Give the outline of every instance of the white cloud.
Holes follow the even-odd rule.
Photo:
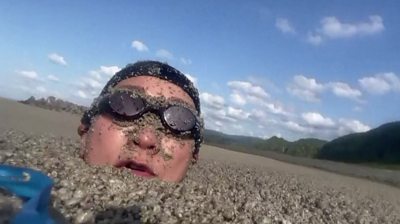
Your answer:
[[[360,98],[362,95],[361,91],[357,89],[351,88],[347,83],[339,82],[333,82],[328,85],[332,88],[332,92],[337,96],[351,99],[355,100],[359,100],[359,96]]]
[[[48,55],[49,60],[52,62],[57,64],[66,66],[67,64],[67,63],[64,58],[64,57],[56,53],[52,53]]]
[[[371,129],[368,125],[364,124],[360,121],[352,119],[345,119],[341,118],[340,120],[339,118],[339,123],[338,134],[339,136],[357,132],[365,132]]]
[[[387,80],[388,83],[390,83],[392,90],[396,91],[400,91],[400,77],[399,77],[393,73],[385,73],[381,75],[385,80]]]
[[[239,124],[235,123],[234,123],[230,126],[232,126],[232,128],[237,130],[238,131],[243,132],[243,126]],[[251,131],[248,133],[251,137],[252,136],[252,132]]]
[[[311,78],[308,78],[302,75],[295,75],[293,79],[293,83],[290,84],[287,89],[289,93],[305,101],[312,102],[316,102],[320,100],[319,98],[319,94],[325,89],[325,85],[318,83],[315,79]]]
[[[76,86],[75,92],[73,95],[82,99],[84,99],[88,100],[97,97],[103,87],[104,87],[105,83],[109,78],[109,77],[113,75],[120,70],[121,70],[121,68],[115,65],[111,65],[113,66],[101,66],[96,70],[92,70],[88,72],[88,75],[82,78],[75,84]],[[84,101],[84,103],[89,103],[86,101]]]
[[[328,117],[324,117],[320,114],[316,112],[308,112],[306,113],[302,113],[302,115],[301,115],[304,121],[306,121],[307,124],[313,127],[315,127],[319,128],[323,127],[328,128],[326,127],[331,127],[335,126],[335,122],[330,118]]]
[[[80,98],[87,99],[88,98],[87,94],[83,91],[82,90],[78,90],[77,92],[77,96],[82,97]]]
[[[304,127],[297,123],[293,121],[288,121],[283,123],[285,127],[292,131],[297,132],[303,132],[301,133],[309,132],[309,130],[305,127]]]
[[[285,110],[283,106],[276,103],[266,102],[265,102],[261,105],[263,106],[267,109],[272,113],[274,114],[278,114],[288,116],[291,114],[289,112]]]
[[[192,64],[192,63],[191,59],[186,59],[188,58],[181,57],[180,59],[181,63],[186,64],[184,65],[188,65]]]
[[[261,99],[261,98],[249,95],[245,95],[246,101],[249,103],[256,105],[263,105],[265,101],[265,99]]]
[[[224,126],[223,125],[222,122],[218,121],[216,121],[215,124],[220,127]]]
[[[232,93],[230,95],[230,99],[232,103],[238,106],[242,106],[248,103],[253,104],[257,107],[259,107],[271,113],[275,114],[288,116],[290,113],[286,111],[282,104],[278,102],[271,102],[270,96],[261,86],[255,85],[253,83],[245,81],[231,81],[226,84],[232,89]]]
[[[376,94],[383,94],[389,91],[390,91],[391,87],[389,83],[385,80],[381,78],[377,77],[366,77],[359,80],[361,86],[368,92]]]
[[[38,92],[43,93],[47,92],[46,88],[42,86],[37,86],[36,89]]]
[[[99,89],[104,85],[101,83],[97,80],[89,78],[83,78],[81,83],[80,84],[81,87],[95,89]]]
[[[230,98],[233,103],[237,105],[242,106],[246,104],[247,103],[245,97],[241,95],[241,94],[237,92],[234,92],[230,94]]]
[[[296,140],[298,138],[307,138],[309,137],[314,138],[325,139],[330,140],[336,138],[341,135],[350,133],[355,132],[347,128],[343,128],[341,123],[331,118],[324,116],[319,113],[315,112],[309,112],[307,113],[303,113],[298,117],[292,117],[293,119],[283,121],[279,121],[278,125],[275,129],[285,134],[284,137],[288,140],[288,136],[297,136],[292,140]],[[296,119],[300,118],[301,120]],[[341,132],[338,130],[342,130]]]
[[[53,75],[48,75],[47,78],[49,80],[56,82],[60,81],[61,80],[57,77]]]
[[[249,82],[241,81],[230,81],[229,83],[228,81],[228,86],[232,88],[234,90],[246,93],[251,96],[257,97],[263,99],[268,98],[269,96],[269,94],[261,87],[253,84]]]
[[[281,93],[281,89],[270,80],[267,78],[265,77],[270,75],[257,76],[251,75],[247,77],[250,83],[256,84],[263,87],[264,89],[268,89],[268,92]]]
[[[307,36],[307,42],[312,43],[310,44],[316,45],[316,46],[321,44],[322,42],[322,36],[318,34],[316,34],[309,32]]]
[[[266,113],[264,112],[265,111],[257,108],[252,110],[250,115],[249,115],[251,120],[252,118],[255,121],[261,121],[266,119],[267,117]]]
[[[306,76],[299,75],[294,77],[294,81],[297,86],[301,88],[308,89],[312,91],[316,91],[318,92],[323,90],[324,88],[324,86],[316,81],[316,79],[310,78],[304,77]]]
[[[102,79],[101,73],[100,75],[101,70],[95,71],[97,70],[91,70],[93,71],[89,71],[89,76],[97,80],[97,81],[101,81]]]
[[[167,50],[163,49],[159,49],[161,50],[157,50],[156,55],[156,56],[161,58],[170,59],[170,60],[173,59],[173,54]]]
[[[109,76],[113,76],[116,73],[121,70],[121,68],[117,66],[100,66],[100,71],[105,74]]]
[[[382,32],[385,28],[383,23],[383,19],[380,16],[374,15],[369,16],[369,21],[365,22],[353,23],[344,23],[340,21],[335,17],[326,17],[321,20],[321,25],[320,32],[327,37],[332,38],[345,38],[352,37],[358,35],[370,35]]]
[[[93,98],[97,96],[100,92],[102,88],[104,85],[101,81],[94,79],[96,78],[84,77],[86,78],[82,78],[77,84],[78,84],[77,94],[75,94],[75,95],[85,99],[88,98]]]
[[[340,97],[351,99],[361,103],[364,102],[360,99],[362,96],[362,92],[358,89],[352,87],[348,84],[343,82],[337,82],[319,83],[316,79],[312,78],[308,78],[302,75],[298,75],[293,77],[293,82],[289,84],[287,88],[288,92],[297,97],[305,101],[312,102],[320,102],[320,94],[326,90],[331,91],[335,96]]]
[[[36,71],[32,71],[22,70],[21,71],[17,71],[17,73],[19,73],[22,77],[33,80],[38,80],[39,78],[39,77]]]
[[[363,109],[363,108],[359,106],[355,106],[353,109],[353,111],[357,112],[361,112]]]
[[[121,70],[121,68],[117,66],[113,65],[114,66],[100,66],[100,68],[96,70],[93,70],[89,71],[89,73],[90,79],[94,79],[99,82],[103,80],[103,75],[104,75],[108,76],[105,78],[107,79],[112,76],[116,73]]]
[[[185,73],[185,75],[196,87],[197,83],[197,78],[187,73]]]
[[[222,131],[226,133],[237,134],[241,134],[237,131],[242,131],[245,129],[237,129],[237,127],[233,127],[232,124],[236,124],[241,126],[246,125],[245,120],[248,120],[250,114],[242,109],[231,106],[226,105],[223,97],[218,95],[217,95],[204,92],[200,94],[202,106],[203,115],[205,120],[206,127],[211,129],[216,130]]]
[[[142,42],[137,40],[134,40],[133,42],[132,40],[131,47],[136,49],[136,50],[140,52],[144,52],[149,50],[147,46]]]
[[[235,119],[242,120],[246,119],[248,118],[250,114],[242,110],[243,109],[236,108],[229,106],[227,109],[227,115]]]
[[[228,116],[226,111],[224,109],[208,108],[205,110],[203,110],[206,121],[207,124],[207,122],[211,122],[213,123],[217,121],[223,122],[236,122],[238,121],[234,118],[230,116]]]
[[[202,100],[202,104],[203,104],[212,108],[217,109],[221,109],[224,107],[225,103],[225,101],[223,97],[218,95],[214,95],[206,92],[204,92],[200,94],[200,99]]]
[[[254,121],[257,126],[270,127],[273,125],[275,125],[279,124],[280,121],[276,120],[275,117],[269,114],[268,115],[266,110],[262,108],[253,108],[249,114],[248,119]]]
[[[370,15],[368,21],[361,22],[349,23],[342,22],[337,18],[332,16],[321,19],[320,23],[320,27],[313,32],[308,32],[307,38],[307,42],[308,42],[314,45],[320,45],[324,40],[328,39],[351,38],[351,37],[360,36],[372,35],[380,33],[385,29],[382,18],[377,15]]]
[[[286,33],[290,33],[294,34],[295,32],[295,30],[288,20],[289,19],[282,18],[278,18],[276,21],[275,25],[281,32]]]
[[[378,74],[374,76],[368,77],[364,77],[358,80],[361,87],[366,91],[372,94],[384,94],[390,91],[400,91],[400,79],[396,74],[392,73],[381,73],[383,74]]]

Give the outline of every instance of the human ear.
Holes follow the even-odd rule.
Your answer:
[[[88,126],[81,123],[78,128],[77,131],[79,136],[82,137],[83,137],[84,133],[85,135],[89,129],[89,128]]]
[[[192,164],[196,164],[198,160],[198,153],[193,153],[192,158]]]
[[[78,134],[81,138],[81,144],[79,154],[80,158],[84,159],[86,150],[86,140],[88,136],[87,135],[89,128],[88,126],[81,123],[78,128],[77,130]]]

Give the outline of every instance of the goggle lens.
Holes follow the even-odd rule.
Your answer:
[[[172,106],[165,110],[163,115],[164,117],[165,122],[173,129],[182,132],[191,130],[195,125],[196,123],[196,119],[192,112],[188,109],[180,106]]]
[[[129,116],[129,117],[138,115],[139,114],[144,110],[145,106],[145,105],[144,101],[140,98],[136,97],[132,97],[129,93],[121,92],[123,93],[118,93],[111,95],[109,103],[112,110],[120,115]]]

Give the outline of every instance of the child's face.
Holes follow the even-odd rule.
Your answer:
[[[128,168],[136,175],[151,178],[156,177],[166,181],[177,182],[181,181],[185,176],[192,158],[194,147],[194,139],[189,136],[177,136],[167,132],[161,122],[158,116],[149,112],[135,121],[124,122],[116,121],[112,116],[105,114],[100,114],[94,118],[88,132],[82,135],[82,155],[86,162],[92,165],[109,165]],[[115,86],[116,89],[142,89],[143,94],[153,97],[160,97],[167,102],[180,102],[190,107],[194,110],[195,106],[193,101],[188,94],[179,87],[169,82],[155,77],[147,76],[137,76],[122,81]]]

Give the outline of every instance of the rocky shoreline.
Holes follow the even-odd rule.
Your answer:
[[[15,131],[10,131],[0,135],[0,163],[36,168],[43,171],[56,180],[52,193],[52,206],[59,219],[69,223],[286,223],[400,223],[400,199],[384,200],[380,194],[373,192],[366,194],[356,188],[347,188],[320,184],[319,177],[292,174],[249,165],[219,162],[211,160],[201,160],[191,168],[186,179],[180,184],[167,183],[156,180],[147,180],[132,176],[128,171],[105,167],[88,167],[78,156],[79,143],[75,140],[47,135],[37,136]],[[3,222],[12,215],[13,208],[10,208],[10,201],[16,199],[3,194],[0,198],[0,214]],[[3,214],[10,214],[6,218]]]
[[[37,99],[33,96],[32,96],[28,98],[29,99],[18,101],[18,102],[29,105],[39,107],[45,109],[57,111],[63,111],[74,114],[81,115],[88,109],[87,107],[79,105],[66,101],[57,98],[53,96],[50,96],[46,98],[43,98]]]

